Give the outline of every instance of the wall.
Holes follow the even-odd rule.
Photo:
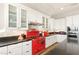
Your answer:
[[[54,30],[54,19],[52,18],[51,17],[48,21],[48,30],[49,32],[53,32]]]
[[[62,18],[54,20],[54,30],[57,32],[62,31],[66,31],[66,18]]]
[[[75,27],[79,29],[79,15],[74,15],[72,16],[66,17],[67,25],[68,26],[72,28],[74,28]]]
[[[67,31],[67,26],[71,27],[73,29],[74,28],[78,28],[79,31],[79,15],[71,15],[73,16],[69,16],[62,18],[54,20],[54,30],[57,31]]]

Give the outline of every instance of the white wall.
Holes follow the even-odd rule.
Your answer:
[[[4,4],[1,3],[0,6],[0,29],[1,31],[4,27],[4,19],[3,21],[4,17],[3,15],[4,15],[3,11],[4,13]]]
[[[53,32],[54,30],[54,19],[52,18],[51,17],[48,21],[48,30],[49,32]]]
[[[59,19],[55,19],[54,22],[54,31],[58,32],[61,31],[66,31],[66,18],[63,18]]]
[[[79,15],[74,15],[72,16],[66,17],[67,24],[66,22],[67,26],[71,26],[69,27],[74,28],[75,27],[79,29]]]

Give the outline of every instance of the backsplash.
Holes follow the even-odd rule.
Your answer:
[[[19,30],[7,30],[5,31],[0,33],[0,37],[4,37],[11,36],[17,36],[23,33],[25,33],[25,31]]]

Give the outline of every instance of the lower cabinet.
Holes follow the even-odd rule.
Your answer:
[[[28,42],[24,42],[16,44],[6,46],[2,47],[0,47],[0,55],[8,55],[6,54],[11,55],[32,55],[32,41],[26,41]]]
[[[0,47],[0,55],[7,55],[7,46],[3,47]]]
[[[11,55],[21,55],[22,53],[22,43],[17,43],[19,44],[9,45],[8,48],[8,54]]]
[[[46,48],[50,46],[56,42],[55,35],[51,35],[53,36],[46,37]]]
[[[22,47],[22,54],[25,55],[32,55],[32,41],[27,41],[29,42],[23,42]]]
[[[61,42],[65,40],[66,38],[67,40],[67,35],[56,35],[56,38],[57,42]]]
[[[45,44],[46,48],[50,46],[50,38],[48,37],[46,37],[46,46]]]

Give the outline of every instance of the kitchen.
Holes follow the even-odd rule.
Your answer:
[[[78,12],[79,4],[77,3],[36,3],[38,4],[32,3],[10,3],[12,4],[4,3],[0,3],[0,20],[1,18],[0,23],[0,55],[79,55],[79,50],[78,52],[79,46],[78,48],[79,40],[79,22],[78,24],[79,20],[78,20],[79,18],[79,10]],[[46,12],[49,11],[51,12]]]

